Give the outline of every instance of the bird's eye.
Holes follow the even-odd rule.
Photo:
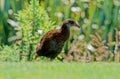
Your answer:
[[[70,21],[70,24],[74,24],[74,22],[72,21]]]

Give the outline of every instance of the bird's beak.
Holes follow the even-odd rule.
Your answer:
[[[74,26],[77,26],[75,27],[80,28],[80,25],[77,23],[75,23]]]

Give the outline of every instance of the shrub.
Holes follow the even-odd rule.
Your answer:
[[[18,55],[19,49],[19,47],[15,45],[14,46],[10,46],[4,45],[5,46],[0,46],[0,50],[3,50],[1,51],[0,52],[0,61],[15,61],[16,62],[20,60],[18,60],[19,54]]]
[[[39,1],[35,0],[31,0],[30,4],[28,6],[27,5],[25,9],[19,11],[18,14],[15,14],[16,17],[20,25],[20,26],[16,28],[17,31],[16,36],[18,33],[21,39],[18,44],[22,47],[19,49],[21,49],[23,54],[27,55],[29,54],[30,57],[30,55],[29,53],[26,52],[31,52],[32,50],[32,53],[36,51],[35,50],[36,45],[39,41],[42,35],[48,31],[49,30],[54,28],[53,23],[55,22],[50,21],[49,17],[48,16],[48,15],[44,9],[45,8],[43,8],[39,5]]]

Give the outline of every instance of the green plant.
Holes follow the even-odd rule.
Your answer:
[[[19,53],[18,55],[19,49],[19,47],[15,45],[14,46],[10,46],[4,45],[5,46],[0,46],[0,51],[1,49],[0,54],[0,61],[4,61],[13,62],[13,61],[16,62],[18,61]]]
[[[30,56],[31,52],[33,52],[31,53],[35,52],[35,48],[37,43],[39,43],[39,41],[41,38],[41,36],[49,30],[54,28],[54,22],[50,21],[49,17],[48,16],[48,15],[44,9],[44,8],[41,7],[39,3],[39,1],[35,0],[31,0],[29,5],[25,7],[27,8],[24,9],[19,11],[17,15],[16,13],[15,15],[20,25],[17,29],[16,27],[17,33],[19,33],[21,37],[21,41],[19,45],[21,45],[21,46],[20,50],[21,49],[20,53],[24,53],[22,54],[28,57],[29,57],[27,60],[29,60],[30,57],[31,55]],[[38,30],[42,31],[42,33],[40,33],[39,35]]]
[[[8,23],[8,19],[14,20],[12,19],[14,19],[13,14],[13,13],[17,13],[16,12],[24,7],[24,0],[0,0],[0,4],[1,2],[0,7],[0,45],[4,44],[8,44],[6,45],[11,44],[8,40],[8,38],[14,35],[15,33],[15,32],[11,26],[13,26]]]

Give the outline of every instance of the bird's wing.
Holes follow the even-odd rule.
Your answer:
[[[49,50],[51,47],[51,43],[54,39],[55,41],[54,36],[58,35],[56,34],[60,32],[57,30],[52,30],[48,32],[42,37],[40,42],[37,46],[36,51],[39,52],[41,50]]]

